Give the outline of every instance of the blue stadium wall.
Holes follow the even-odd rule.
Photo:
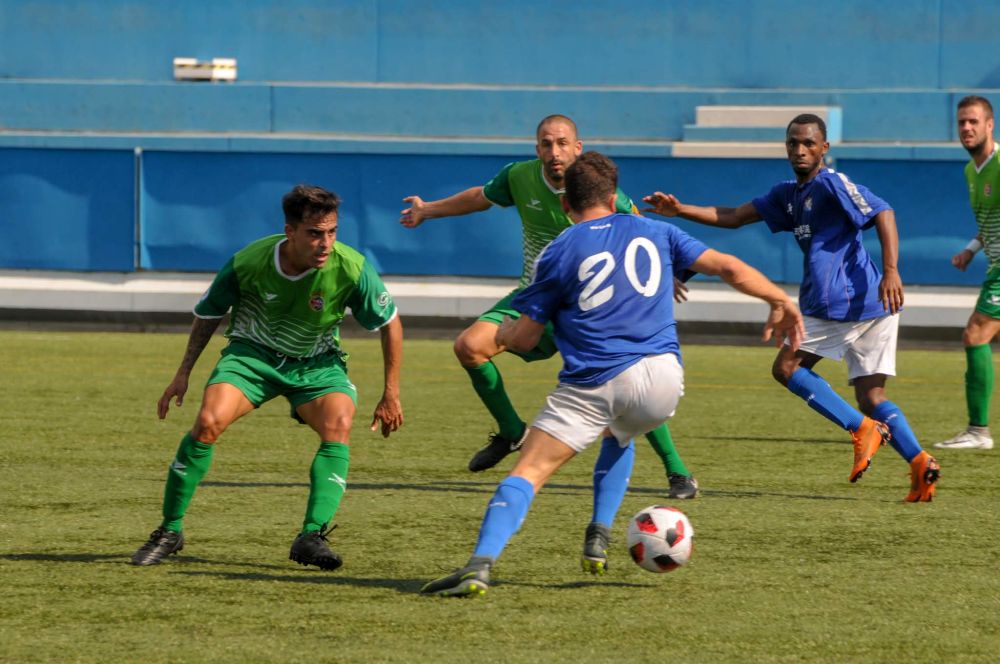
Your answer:
[[[904,280],[924,284],[977,284],[981,269],[958,274],[947,261],[975,233],[961,172],[964,156],[955,146],[954,103],[963,94],[1000,88],[1000,70],[993,55],[1000,3],[963,3],[953,0],[844,1],[804,17],[800,3],[784,0],[750,3],[722,0],[610,3],[508,1],[504,3],[377,0],[326,3],[264,0],[159,3],[85,0],[0,2],[0,268],[105,271],[163,270],[212,271],[245,242],[281,228],[280,196],[297,182],[312,182],[336,189],[345,198],[341,239],[365,252],[385,274],[518,275],[521,236],[515,212],[496,209],[467,219],[432,221],[414,232],[397,225],[403,196],[440,197],[486,181],[507,161],[532,156],[531,133],[539,117],[554,111],[575,116],[589,145],[608,152],[620,163],[623,188],[635,197],[656,189],[671,190],[689,202],[739,204],[790,175],[782,160],[671,158],[669,143],[680,139],[698,104],[811,104],[843,107],[845,145],[832,149],[837,167],[890,201],[898,212]],[[738,253],[781,281],[797,281],[801,256],[789,237],[771,235],[761,226],[726,233],[684,225],[721,250]],[[237,57],[240,81],[231,85],[173,82],[172,57]]]

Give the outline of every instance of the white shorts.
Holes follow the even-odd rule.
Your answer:
[[[603,385],[587,387],[562,383],[547,397],[545,405],[531,426],[546,432],[578,452],[584,451],[608,427],[623,448],[634,437],[653,430],[673,415],[683,391],[683,368],[673,353],[645,357]]]
[[[804,316],[806,334],[799,349],[829,359],[846,361],[850,385],[859,377],[881,374],[894,377],[899,315],[887,315],[882,317],[863,321],[832,321]]]

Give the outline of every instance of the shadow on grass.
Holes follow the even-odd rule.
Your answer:
[[[349,491],[377,491],[392,490],[486,494],[492,495],[502,476],[495,481],[444,481],[420,483],[400,483],[396,482],[374,483],[349,483]],[[222,488],[299,488],[308,489],[310,484],[302,482],[247,482],[205,481],[199,486]],[[591,493],[590,485],[577,485],[553,483],[546,485],[545,491],[549,493],[556,492]]]
[[[845,501],[858,501],[859,497],[816,494],[807,494],[760,490],[700,489],[698,496],[703,497],[740,498],[772,498],[777,497],[784,498],[814,500]],[[664,488],[629,487],[628,492],[632,494],[651,494],[662,497],[664,501],[679,502],[688,502],[680,501],[666,497],[666,493]]]
[[[208,576],[235,581],[255,581],[301,583],[350,586],[365,588],[385,588],[404,593],[417,593],[426,581],[380,578],[367,578],[338,575],[334,572],[323,574],[303,574],[294,570],[290,570],[285,574],[272,574],[248,572],[206,571],[193,571],[177,570],[176,573],[187,576]]]
[[[128,556],[120,554],[82,554],[78,553],[62,554],[26,553],[20,553],[18,554],[4,554],[0,555],[0,560],[19,561],[67,562],[71,563],[82,562],[96,562],[119,561],[128,562]]]

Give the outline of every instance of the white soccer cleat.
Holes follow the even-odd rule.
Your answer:
[[[979,449],[988,450],[993,448],[993,440],[989,433],[988,429],[984,427],[969,427],[969,428],[950,439],[934,444],[933,447],[940,449]]]

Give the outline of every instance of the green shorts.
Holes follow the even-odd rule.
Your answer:
[[[552,322],[546,324],[538,344],[532,349],[526,352],[509,351],[527,362],[548,359],[555,355],[558,351],[555,343]],[[513,319],[520,318],[520,313],[511,308],[510,304],[515,295],[523,289],[518,288],[511,292],[478,318],[479,321],[491,322],[500,325],[506,315]]]
[[[986,278],[981,287],[980,294],[975,309],[976,311],[994,319],[1000,319],[1000,267],[996,267],[989,270]]]
[[[301,422],[296,412],[296,408],[323,395],[334,392],[347,394],[357,404],[356,388],[348,378],[346,363],[335,353],[328,353],[309,358],[298,359],[288,357],[266,347],[239,339],[232,339],[223,352],[206,384],[227,383],[239,388],[255,408],[278,396],[285,396],[291,406],[291,416]]]

